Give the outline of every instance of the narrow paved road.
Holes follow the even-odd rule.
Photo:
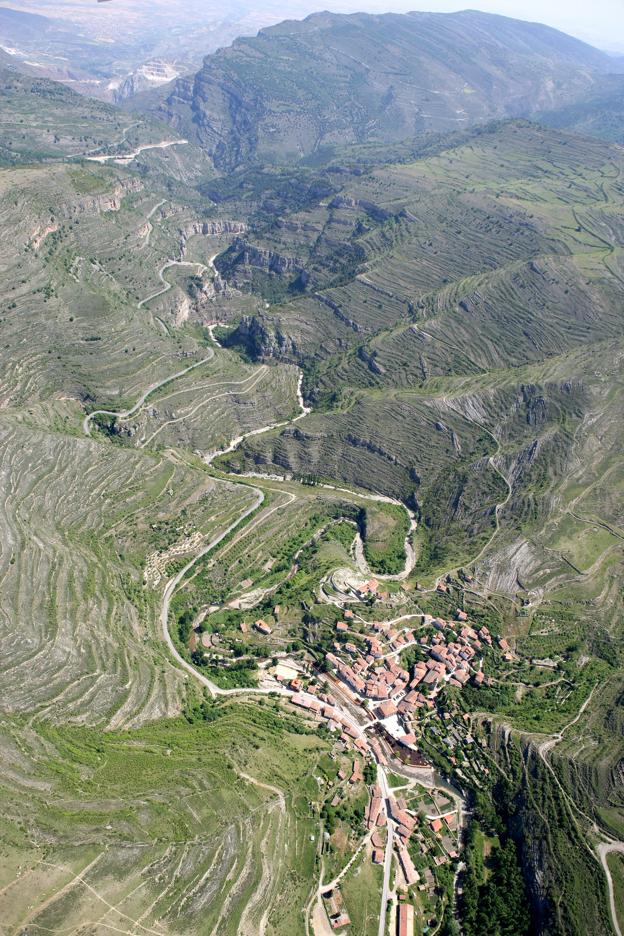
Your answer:
[[[623,936],[618,917],[615,897],[614,886],[610,869],[608,865],[608,855],[611,853],[619,853],[624,854],[624,842],[612,842],[608,843],[602,843],[597,846],[596,850],[604,871],[607,881],[611,917],[613,926],[617,936]]]
[[[253,488],[256,495],[254,502],[234,521],[223,531],[209,543],[202,548],[179,572],[168,581],[164,590],[159,619],[163,637],[172,655],[180,667],[190,674],[206,687],[214,698],[218,695],[249,694],[267,694],[271,692],[277,692],[284,695],[291,695],[290,690],[282,689],[243,688],[223,689],[210,680],[181,656],[174,644],[169,631],[169,611],[171,600],[177,587],[191,568],[202,558],[215,548],[264,502],[265,496],[263,491],[258,488]]]
[[[147,230],[145,239],[144,243],[144,247],[149,245],[152,232],[153,232],[153,226],[151,223],[151,219],[154,215],[156,211],[166,203],[166,199],[162,199],[162,200],[155,204],[146,217],[146,222]]]
[[[147,438],[143,437],[140,443],[139,448],[147,448],[156,437],[167,427],[191,418],[203,407],[219,399],[230,396],[244,397],[255,389],[268,370],[268,367],[264,366],[259,370],[240,381],[227,381],[214,383],[210,388],[211,390],[226,386],[241,388],[221,392],[200,400],[190,410],[178,417],[172,418],[164,422]],[[177,392],[165,396],[165,400],[171,399]]]
[[[145,304],[169,291],[174,286],[166,281],[163,274],[169,268],[176,266],[193,266],[199,268],[201,272],[206,268],[204,264],[196,261],[174,260],[169,260],[159,269],[158,274],[163,286],[148,296],[138,302],[137,308],[142,308]]]
[[[141,125],[142,121],[137,121],[123,129],[120,140],[114,141],[110,141],[106,146],[118,146],[125,142],[127,134],[133,128]],[[103,145],[101,145],[86,152],[80,153],[69,154],[63,158],[71,159],[76,158],[86,158],[101,151]]]
[[[390,881],[393,851],[394,825],[388,814],[388,810],[386,805],[387,824],[387,838],[382,889],[379,918],[378,936],[385,936],[386,932],[386,924],[387,910],[390,893]],[[386,804],[390,795],[390,791],[385,772],[382,766],[378,764],[378,776],[382,792],[382,796]]]
[[[539,743],[536,748],[538,754],[550,772],[565,799],[590,825],[596,834],[605,835],[593,819],[581,810],[563,787],[552,767],[547,756],[562,739],[565,732],[579,721],[590,702],[597,687],[595,685],[575,717],[551,737]],[[602,866],[607,882],[610,913],[614,930],[618,936],[623,936],[618,917],[613,881],[607,858],[610,853],[618,852],[624,854],[624,842],[611,840],[595,845],[595,852]]]
[[[163,597],[159,619],[163,636],[172,654],[181,667],[192,675],[208,689],[213,697],[241,694],[259,694],[264,695],[273,693],[285,696],[290,696],[294,694],[292,690],[282,687],[269,688],[255,687],[244,687],[224,689],[209,679],[181,656],[174,644],[169,629],[169,611],[171,600],[179,584],[190,569],[202,558],[219,545],[220,542],[234,530],[264,502],[265,498],[264,492],[258,488],[250,488],[256,493],[256,498],[253,504],[249,507],[219,535],[203,548],[174,576],[168,581],[163,593]],[[289,495],[292,499],[271,509],[266,515],[265,519],[276,511],[282,509],[294,500],[294,495]]]
[[[188,140],[184,139],[179,139],[175,140],[167,140],[152,144],[142,144],[130,153],[126,154],[98,155],[84,155],[83,158],[89,161],[104,163],[111,161],[124,165],[134,160],[142,152],[154,149],[164,149],[176,145],[183,145],[188,144]]]
[[[210,348],[207,356],[182,370],[152,385],[141,395],[136,403],[129,410],[121,411],[97,410],[86,415],[83,421],[83,431],[85,435],[90,436],[91,432],[91,423],[96,416],[101,415],[106,415],[123,419],[128,418],[141,409],[149,396],[157,390],[177,379],[194,369],[211,360],[214,356],[214,351]]]

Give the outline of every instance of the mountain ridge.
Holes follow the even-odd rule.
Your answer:
[[[193,135],[220,171],[255,162],[277,163],[303,157],[327,146],[375,141],[390,142],[468,126],[499,117],[526,117],[567,104],[590,91],[601,75],[613,70],[613,60],[605,53],[547,26],[471,11],[458,13],[358,14],[315,13],[300,21],[288,20],[260,31],[255,38],[245,37],[205,58],[202,68],[193,76],[177,81],[156,98],[156,112],[180,132]]]
[[[619,77],[603,71],[603,58],[533,27],[467,12],[453,18],[316,17],[210,58],[194,125],[193,80],[178,83],[177,128],[79,95],[52,81],[0,71],[0,321],[1,631],[0,799],[2,803],[0,914],[8,936],[34,931],[208,935],[318,936],[347,913],[356,936],[392,931],[400,908],[414,915],[414,930],[473,936],[616,936],[619,912],[606,891],[624,882],[624,641],[624,477],[621,436],[624,407],[624,148],[536,123],[535,117],[617,136]],[[197,128],[213,135],[221,172],[198,145]],[[516,117],[526,103],[553,108]],[[461,129],[447,128],[462,107]]]

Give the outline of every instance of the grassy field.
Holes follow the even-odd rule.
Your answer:
[[[316,785],[301,783],[301,776],[310,774],[325,745],[316,736],[304,734],[290,715],[285,720],[278,706],[231,704],[216,707],[212,722],[190,725],[183,720],[161,721],[131,732],[40,725],[29,729],[23,720],[6,720],[1,739],[5,768],[11,768],[12,784],[2,779],[2,794],[5,804],[2,843],[2,920],[8,932],[86,925],[95,934],[128,927],[165,933],[220,932],[256,931],[262,916],[269,914],[271,934],[304,933],[300,910],[309,893],[315,849],[309,833],[314,827],[307,801],[315,797]]]
[[[377,936],[379,921],[379,904],[383,878],[383,869],[379,866],[373,864],[370,856],[365,848],[361,858],[357,859],[341,883],[341,889],[347,910],[351,919],[352,930],[363,936]]]
[[[365,546],[365,557],[373,571],[384,574],[396,574],[404,568],[405,562],[405,539],[409,531],[409,519],[406,513],[402,508],[391,505],[373,504],[367,506],[363,522]]]

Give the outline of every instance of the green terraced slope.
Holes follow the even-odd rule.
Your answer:
[[[0,789],[3,805],[0,911],[6,931],[22,933],[73,926],[99,933],[131,929],[163,933],[218,932],[228,934],[257,931],[270,907],[272,933],[299,933],[300,906],[306,901],[314,868],[314,821],[309,817],[308,800],[315,801],[319,793],[311,777],[327,745],[294,718],[285,719],[274,705],[224,704],[209,725],[190,725],[183,720],[161,720],[134,732],[102,732],[81,728],[30,727],[22,720],[4,720],[0,739],[4,768]]]
[[[321,408],[292,429],[245,443],[228,464],[264,466],[264,470],[333,476],[416,503],[439,548],[467,558],[462,539],[488,538],[495,520],[491,506],[506,493],[511,470],[520,487],[542,486],[540,460],[550,464],[548,471],[562,478],[569,464],[573,434],[602,392],[595,365],[621,336],[622,233],[620,229],[622,156],[619,149],[522,124],[508,124],[476,134],[470,142],[418,162],[385,166],[348,179],[337,196],[243,236],[217,263],[250,289],[287,279],[293,255],[306,281],[297,300],[284,300],[255,318],[243,320],[227,341],[243,345],[257,358],[296,361],[305,367],[307,393]],[[324,257],[348,255],[357,261],[333,278]],[[528,521],[532,510],[519,491],[517,509]],[[269,257],[282,257],[281,268]]]
[[[407,866],[400,838],[420,877],[403,888],[420,932],[547,936],[617,935],[624,844],[623,751],[623,421],[624,156],[619,146],[515,119],[430,135],[448,123],[523,112],[527,103],[559,112],[566,127],[587,116],[582,104],[607,86],[601,54],[543,27],[467,13],[446,17],[316,17],[275,28],[208,59],[195,124],[181,95],[176,130],[90,102],[48,82],[11,75],[3,86],[0,236],[0,929],[13,936],[47,932],[165,936],[324,936],[340,899],[358,935],[393,930]],[[209,114],[251,72],[260,92],[221,124]],[[407,102],[420,72],[442,84],[439,105],[419,99],[419,124],[409,123]],[[378,702],[391,691],[400,702],[401,739],[389,740]],[[408,816],[373,828],[373,802],[387,821],[389,787]],[[294,165],[228,166],[314,151]],[[233,67],[218,99],[212,92],[224,62]],[[397,62],[416,46],[407,74],[397,75]],[[197,144],[213,149],[220,175]],[[301,79],[288,82],[296,55]],[[386,865],[377,853],[393,838]]]

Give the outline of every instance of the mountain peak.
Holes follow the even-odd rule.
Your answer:
[[[181,130],[192,135],[223,170],[252,161],[275,162],[297,158],[334,144],[395,141],[464,128],[492,118],[524,116],[563,105],[591,87],[599,73],[609,71],[609,56],[550,27],[471,10],[448,14],[423,12],[374,14],[317,12],[302,20],[288,20],[260,31],[255,37],[244,38],[206,58],[194,81],[176,84],[159,113]]]

